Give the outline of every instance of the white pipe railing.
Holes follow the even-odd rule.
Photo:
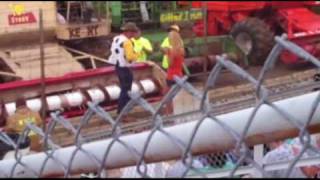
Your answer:
[[[297,128],[269,106],[263,104],[258,111],[251,125],[245,140],[254,139],[253,144],[262,144],[276,140],[292,137],[298,134]],[[191,150],[193,154],[200,154],[227,150],[233,148],[237,141],[225,130],[219,125],[208,117],[199,128],[191,146]],[[144,156],[145,162],[149,163],[177,159],[181,158],[181,150],[164,135],[160,132],[156,132],[153,137]],[[306,122],[312,108],[313,104],[319,93],[319,91],[275,102],[273,103],[283,111],[288,112],[294,117],[302,122]],[[111,149],[104,167],[110,169],[136,165],[136,158],[124,147],[120,143],[116,142]],[[243,134],[242,133],[254,108],[249,108],[242,110],[218,116],[216,117],[239,134]],[[80,151],[78,151],[72,164],[71,172],[74,173],[95,171],[97,168],[95,163],[87,155]],[[165,131],[180,139],[184,143],[188,144],[197,121],[176,125],[171,127],[165,128]],[[104,154],[113,139],[107,139],[99,141],[88,143],[82,146],[85,150],[96,156],[96,158],[102,160]],[[120,138],[123,142],[131,145],[139,152],[141,152],[150,133],[150,131],[137,134],[124,136]],[[39,172],[47,155],[44,153],[29,155],[22,158],[22,162],[28,167],[32,169],[36,172]],[[67,166],[73,153],[77,148],[73,146],[56,150],[53,156]],[[43,176],[61,175],[65,174],[62,168],[50,158],[43,172]],[[4,177],[9,174],[16,161],[16,159],[0,161],[0,177]],[[18,164],[14,173],[14,177],[24,177],[33,176],[22,166]],[[320,124],[320,108],[318,105],[310,124],[311,126]],[[292,134],[292,130],[296,130],[297,133]]]
[[[292,160],[288,160],[279,162],[274,162],[271,164],[261,164],[264,166],[264,170],[267,171],[271,171],[286,170],[292,162]],[[316,157],[302,158],[300,159],[295,166],[296,167],[303,167],[315,165],[319,165],[320,163],[320,156],[314,156]],[[230,174],[231,170],[230,169],[228,169],[223,170],[219,170],[212,172],[210,172],[206,173],[206,177],[211,178],[215,178],[228,177]],[[239,169],[235,172],[234,176],[243,175],[252,174],[256,172],[258,170],[254,167],[250,166],[245,166],[243,167],[239,167]],[[191,175],[189,177],[195,178],[199,178],[202,176],[198,175]],[[257,176],[252,176],[255,178],[257,178]]]
[[[82,92],[78,91],[73,91],[75,92],[70,92],[66,93],[47,96],[46,100],[48,104],[48,109],[51,111],[58,110],[63,108],[67,108],[78,107],[82,105],[86,102],[86,96]],[[139,87],[138,82],[133,82],[132,87],[132,91],[135,92],[143,91],[146,94],[150,94],[154,93],[158,91],[156,84],[150,79],[145,79],[139,81],[143,89],[143,90]],[[92,88],[86,90],[92,101],[97,102],[103,102],[107,99],[104,93],[101,89],[97,88]],[[110,85],[104,87],[105,91],[109,94],[111,100],[116,100],[119,98],[121,89],[119,85],[114,84]],[[42,103],[39,97],[34,99],[30,99],[26,101],[26,105],[32,110],[38,113],[42,107]],[[16,102],[5,103],[5,108],[9,115],[13,115],[16,110]]]

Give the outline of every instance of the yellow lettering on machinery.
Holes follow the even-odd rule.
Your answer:
[[[195,10],[197,11],[184,11],[174,12],[162,13],[160,16],[160,22],[163,23],[173,22],[190,21],[199,20],[203,18],[203,13],[201,11]]]

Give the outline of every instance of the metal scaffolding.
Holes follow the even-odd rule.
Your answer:
[[[246,174],[250,174],[256,177],[269,177],[269,172],[277,170],[286,169],[285,177],[289,177],[296,167],[320,164],[319,153],[320,144],[314,143],[312,134],[319,133],[320,117],[320,95],[319,90],[302,95],[273,102],[269,98],[269,90],[263,84],[267,72],[272,69],[282,50],[289,50],[304,59],[314,64],[316,68],[320,69],[320,61],[290,41],[286,40],[286,35],[275,38],[276,44],[269,55],[257,80],[243,69],[229,60],[224,56],[217,56],[217,64],[210,73],[205,87],[203,91],[198,90],[188,82],[186,77],[182,78],[175,77],[176,84],[169,91],[156,108],[152,107],[139,93],[130,93],[131,100],[115,120],[96,103],[89,102],[87,111],[80,121],[79,125],[75,127],[58,113],[51,113],[52,120],[45,132],[32,124],[28,124],[21,137],[22,140],[30,130],[43,137],[44,143],[48,150],[41,153],[19,156],[20,151],[13,142],[16,155],[13,159],[5,159],[0,162],[0,177],[69,177],[74,174],[96,172],[98,177],[106,169],[108,178],[108,171],[135,165],[137,173],[142,177],[149,177],[148,170],[148,164],[158,162],[165,162],[171,160],[180,160],[184,168],[179,177],[215,177],[236,176]],[[208,100],[208,91],[215,86],[216,81],[222,69],[226,69],[252,84],[255,88],[256,104],[252,107],[221,115],[214,115],[215,109]],[[183,89],[200,101],[198,114],[189,122],[168,127],[164,125],[164,119],[161,115],[161,109],[175,97]],[[263,162],[263,144],[298,137],[297,141],[300,145],[300,149],[291,160],[283,162],[274,162],[270,164]],[[124,115],[128,114],[136,105],[141,107],[152,114],[152,128],[147,131],[134,134],[124,134],[120,125]],[[227,151],[235,156],[235,164],[231,169],[212,172],[204,172],[194,166],[195,158],[210,153],[225,152]],[[113,128],[109,138],[93,142],[88,142],[81,132],[94,115],[98,116]],[[61,148],[52,141],[50,135],[56,124],[60,124],[75,135],[74,146]],[[5,133],[0,133],[0,140],[8,144],[12,143]],[[304,154],[310,151],[315,154],[305,159]],[[191,115],[182,115],[178,118],[187,118]]]

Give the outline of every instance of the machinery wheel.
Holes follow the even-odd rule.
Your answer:
[[[249,62],[252,65],[259,65],[263,64],[274,43],[273,36],[274,36],[268,25],[261,20],[257,18],[249,18],[242,21],[236,23],[233,27],[231,31],[231,35],[234,39],[239,48],[248,56]]]
[[[314,78],[314,81],[320,81],[320,73],[316,73],[318,74],[315,74],[313,78]]]

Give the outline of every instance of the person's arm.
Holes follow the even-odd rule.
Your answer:
[[[167,54],[168,52],[168,48],[169,50],[170,46],[168,38],[165,38],[160,46],[160,49],[163,53]]]
[[[43,121],[39,113],[38,112],[34,112],[35,122],[36,120],[35,125],[36,125],[41,128],[42,128],[43,122]]]
[[[151,43],[148,39],[145,39],[143,45],[144,51],[146,51],[148,53],[152,53],[153,49]]]
[[[171,64],[173,64],[174,59],[176,54],[177,53],[173,51],[172,48],[169,48],[168,51],[167,56],[168,54],[168,62],[169,68]]]
[[[136,61],[138,58],[139,54],[134,51],[132,42],[130,40],[126,40],[128,41],[125,41],[123,45],[125,53],[126,58],[129,62]]]
[[[14,116],[9,116],[7,120],[6,124],[3,128],[3,131],[7,133],[11,133],[15,132],[15,127],[17,127],[16,121],[16,117],[13,115]]]

